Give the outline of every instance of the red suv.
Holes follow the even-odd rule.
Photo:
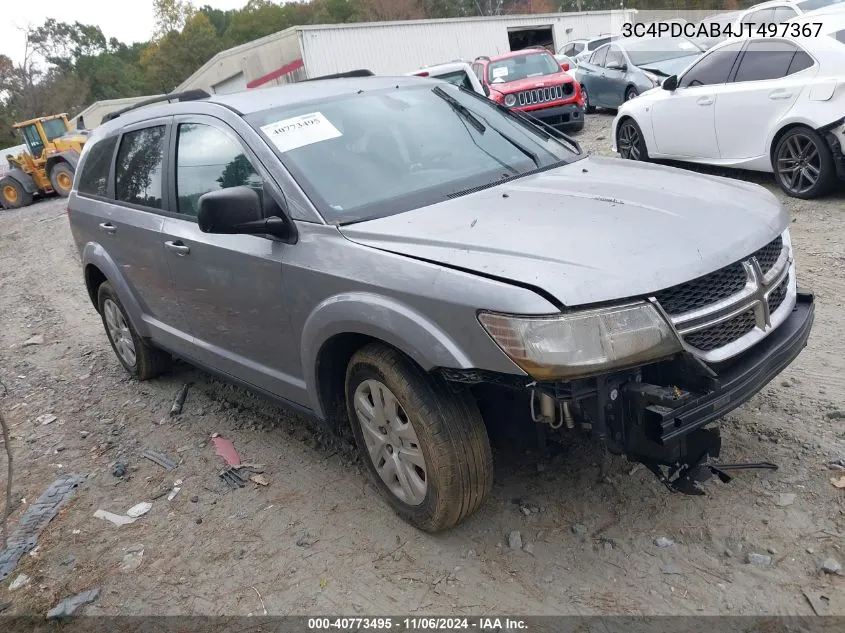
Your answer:
[[[582,129],[584,124],[584,102],[580,87],[550,53],[544,49],[526,49],[494,57],[478,57],[473,64],[473,69],[488,97],[508,107],[531,115],[550,125],[576,131]]]

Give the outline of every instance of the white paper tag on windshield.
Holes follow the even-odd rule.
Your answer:
[[[492,70],[492,74],[494,78],[498,78],[507,77],[509,68],[505,66],[503,67],[497,67]]]
[[[264,125],[261,129],[281,152],[285,152],[322,141],[340,137],[342,133],[320,112],[314,112]]]

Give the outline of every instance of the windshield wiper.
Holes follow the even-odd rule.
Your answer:
[[[437,86],[432,89],[433,93],[448,103],[453,109],[464,117],[479,133],[483,134],[487,130],[484,125],[472,112],[457,100],[446,92],[443,88]]]
[[[443,88],[438,86],[432,89],[432,92],[445,101],[454,109],[459,113],[483,135],[487,129],[483,124],[472,112],[457,100],[446,92]],[[494,127],[493,130],[500,136],[511,144],[534,163],[536,167],[540,167],[540,162],[538,156],[533,152]]]
[[[522,125],[529,128],[532,132],[538,134],[546,140],[553,138],[559,142],[564,142],[571,146],[578,155],[582,153],[580,145],[576,140],[538,118],[529,115],[517,110],[513,110],[501,104],[493,102],[494,105],[501,111],[513,117]]]

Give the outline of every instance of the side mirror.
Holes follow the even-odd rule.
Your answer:
[[[673,91],[677,88],[678,84],[678,78],[675,74],[671,76],[666,78],[662,83],[662,87],[666,90]]]
[[[483,86],[482,87],[485,95],[488,97],[490,96],[490,90],[489,86],[485,83],[481,85]]]
[[[291,239],[292,232],[286,219],[276,216],[264,217],[261,199],[254,189],[244,186],[239,186],[206,193],[199,198],[198,224],[201,232],[220,234],[246,234],[271,235],[284,239]]]
[[[561,63],[561,69],[564,71],[568,71],[570,70],[570,66],[568,63],[564,62],[565,63]]]

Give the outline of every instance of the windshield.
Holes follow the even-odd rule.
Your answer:
[[[41,122],[46,137],[48,141],[51,141],[66,134],[67,131],[63,119],[52,119]]]
[[[805,13],[810,11],[845,2],[845,0],[804,0],[796,4]]]
[[[561,68],[550,54],[543,52],[532,54],[521,55],[491,62],[488,67],[488,82],[493,83],[501,83],[557,73],[561,72]]]
[[[630,42],[620,43],[626,52],[634,66],[643,66],[701,53],[701,48],[686,38],[680,37],[678,38],[653,38]]]
[[[262,132],[284,164],[329,223],[346,223],[390,215],[440,202],[470,189],[581,157],[573,149],[513,115],[490,100],[439,81],[435,87],[413,85],[347,95],[258,112],[246,117],[247,121]]]

